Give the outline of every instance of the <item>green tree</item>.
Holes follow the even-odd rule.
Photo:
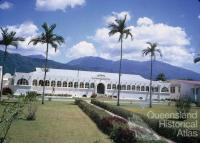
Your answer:
[[[117,106],[119,106],[120,92],[121,88],[120,90],[121,86],[121,74],[122,60],[122,56],[123,50],[122,52],[123,46],[123,39],[127,39],[129,35],[130,36],[132,40],[133,35],[132,37],[131,31],[130,29],[126,27],[126,19],[127,15],[125,15],[124,19],[117,19],[116,18],[115,23],[113,23],[108,26],[110,29],[109,36],[112,36],[118,33],[119,35],[119,40],[118,40],[121,44],[120,60],[119,69],[119,73],[118,88],[118,93],[117,98],[118,98],[117,102]]]
[[[7,49],[9,46],[13,46],[17,48],[19,43],[19,41],[24,41],[24,38],[20,37],[18,37],[16,36],[16,32],[12,31],[8,31],[8,28],[3,29],[1,26],[1,31],[2,39],[0,39],[0,45],[6,46],[5,47],[3,59],[2,71],[1,80],[1,86],[0,101],[2,96],[3,90],[3,76],[5,67],[5,63],[7,55]]]
[[[44,74],[43,87],[42,100],[42,104],[44,104],[45,89],[46,79],[46,75],[48,70],[47,67],[48,58],[49,46],[50,46],[55,49],[55,53],[58,47],[58,45],[62,45],[60,44],[64,43],[64,39],[63,37],[58,35],[54,33],[54,29],[56,28],[56,24],[54,24],[50,26],[45,22],[42,26],[42,27],[44,30],[44,32],[39,36],[30,40],[29,44],[32,43],[34,44],[32,45],[37,45],[38,43],[45,44],[46,44],[46,54],[44,70]]]
[[[152,105],[152,80],[153,66],[153,60],[157,59],[156,58],[156,53],[160,53],[159,54],[162,58],[162,54],[160,50],[160,49],[157,48],[157,43],[155,43],[147,42],[147,43],[149,46],[145,49],[142,51],[143,56],[151,55],[150,56],[150,63],[151,61],[150,68],[150,102],[149,106],[151,109]]]
[[[156,80],[159,81],[166,81],[166,77],[164,73],[161,73],[157,75]]]

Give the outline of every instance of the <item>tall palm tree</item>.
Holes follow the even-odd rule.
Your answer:
[[[111,29],[109,33],[109,36],[112,36],[118,33],[120,34],[119,36],[119,40],[118,40],[121,44],[120,62],[119,69],[119,73],[118,88],[118,93],[117,98],[118,98],[117,102],[117,106],[119,106],[120,91],[121,89],[120,90],[121,86],[120,87],[121,83],[121,75],[122,59],[122,55],[123,43],[123,39],[127,39],[129,35],[130,36],[132,40],[133,37],[131,33],[131,30],[130,29],[126,27],[126,19],[127,15],[125,15],[124,19],[117,19],[116,18],[115,23],[110,24],[108,27]]]
[[[55,27],[56,29],[56,24],[52,24],[51,26],[47,26],[49,25],[45,22],[42,26],[42,27],[44,30],[44,32],[39,36],[30,40],[29,44],[32,43],[34,44],[32,45],[37,45],[38,43],[45,44],[46,44],[46,54],[44,70],[43,88],[42,99],[42,104],[44,104],[45,89],[46,79],[46,74],[48,69],[47,68],[48,57],[49,45],[53,48],[55,49],[55,53],[58,47],[58,45],[62,45],[60,44],[64,43],[64,38],[62,36],[56,35],[54,32]]]
[[[20,41],[24,41],[24,38],[20,37],[18,37],[16,36],[16,32],[12,31],[10,31],[9,33],[8,28],[3,29],[1,26],[1,31],[2,39],[0,39],[0,45],[6,46],[5,47],[3,58],[2,67],[1,83],[1,88],[0,99],[0,101],[2,96],[3,90],[3,76],[5,67],[5,63],[7,55],[7,49],[9,46],[13,46],[17,48],[18,46],[18,42]]]
[[[146,56],[150,54],[151,65],[150,66],[150,102],[149,106],[151,109],[152,105],[152,80],[153,66],[153,60],[157,59],[156,58],[156,54],[157,52],[160,56],[161,57],[162,57],[162,53],[161,53],[160,49],[157,48],[157,43],[155,43],[147,42],[147,43],[149,46],[145,49],[142,51],[143,56]]]

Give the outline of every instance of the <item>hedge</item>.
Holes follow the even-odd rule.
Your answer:
[[[177,142],[180,143],[199,143],[200,141],[200,132],[199,130],[195,130],[198,132],[198,137],[177,137],[177,134],[179,130],[178,128],[171,128],[163,127],[159,127],[159,120],[157,119],[151,119],[144,115],[137,113],[132,112],[116,106],[115,105],[111,105],[107,103],[102,102],[92,98],[91,103],[96,105],[109,111],[115,114],[125,118],[128,119],[133,119],[133,123],[135,121],[139,123],[142,123],[143,121],[152,129],[160,135]],[[183,130],[187,130],[188,129],[180,128]],[[139,119],[138,117],[139,115]],[[135,120],[136,119],[138,120]]]
[[[97,124],[98,128],[108,135],[109,135],[112,140],[116,143],[137,143],[135,133],[133,130],[129,129],[127,121],[121,118],[114,116],[112,116],[105,111],[94,106],[90,104],[85,101],[79,99],[75,99],[75,103]]]

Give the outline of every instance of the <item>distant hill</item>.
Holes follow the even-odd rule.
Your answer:
[[[66,64],[57,62],[52,60],[48,60],[48,68],[67,69],[77,69],[89,71],[93,71],[110,72],[117,73],[119,68],[119,61],[115,61],[103,59],[104,58],[94,57],[85,57],[77,59],[71,61],[67,63]],[[20,72],[29,72],[34,71],[36,67],[44,67],[44,62],[45,60],[43,56],[39,55],[21,56],[23,55],[17,54],[8,54],[5,71],[6,72],[13,74],[15,71]],[[163,62],[155,61],[154,64],[154,68],[153,75],[154,79],[158,74],[162,72],[166,75],[167,79],[185,79],[200,80],[200,74],[197,73],[186,69],[174,66],[171,65]],[[150,63],[149,61],[140,62],[138,61],[129,60],[123,60],[122,67],[122,71],[123,73],[132,74],[137,74],[142,76],[149,79]],[[4,52],[0,51],[0,65],[2,65],[3,53]]]
[[[30,55],[26,56],[29,57],[39,59],[44,59],[46,58],[42,55]]]
[[[68,65],[73,66],[79,67],[81,69],[96,71],[114,72],[118,72],[119,66],[119,61],[116,61],[106,60],[102,58],[96,57],[82,57],[84,58],[75,59],[68,63]],[[179,67],[174,66],[163,62],[158,61],[154,61],[153,75],[154,79],[158,74],[162,72],[166,75],[167,79],[185,79],[200,80],[200,74],[193,71],[189,70]],[[145,61],[143,62],[131,60],[123,60],[122,63],[122,71],[123,73],[132,74],[137,74],[142,76],[146,78],[149,78],[150,72],[150,61]]]
[[[19,54],[12,54],[8,53],[6,61],[5,73],[6,72],[13,74],[15,71],[20,72],[29,72],[34,71],[36,67],[44,67],[44,63],[45,59],[34,58],[32,57],[27,56],[23,56]],[[69,69],[73,69],[73,67],[69,66],[68,65],[57,62],[50,60],[48,62],[49,67],[54,68],[60,68]],[[0,51],[0,65],[2,65],[3,53],[4,52]]]

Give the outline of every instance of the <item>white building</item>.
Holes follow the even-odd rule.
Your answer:
[[[47,73],[45,93],[48,95],[58,95],[74,97],[85,97],[83,96],[89,97],[93,94],[108,96],[117,97],[117,91],[118,75],[119,74],[115,73],[95,72],[89,71],[65,70],[59,69],[49,69]],[[149,93],[149,80],[145,79],[139,75],[122,74],[121,81],[121,94],[120,99],[128,99],[143,100],[147,98]],[[29,91],[35,91],[40,94],[42,94],[42,90],[44,71],[42,71],[40,67],[35,69],[37,70],[29,73],[22,73],[16,72],[14,76],[13,75],[14,83],[13,90],[16,95],[25,94]],[[163,99],[170,98],[170,83],[168,82],[153,81],[153,99]]]
[[[170,81],[171,85],[170,91],[172,98],[173,96],[176,100],[177,99],[181,96],[186,96],[196,101],[198,99],[200,99],[200,81],[196,81],[182,80],[172,80]]]

